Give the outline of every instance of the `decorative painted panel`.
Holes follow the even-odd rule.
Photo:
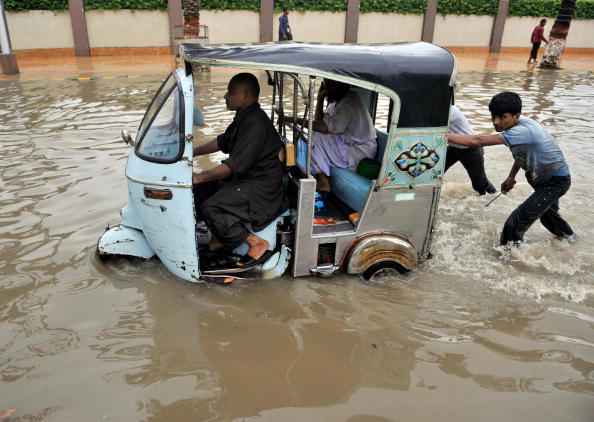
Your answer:
[[[389,188],[413,185],[437,185],[441,183],[444,170],[447,144],[447,126],[438,128],[430,128],[408,129],[396,132],[390,143],[385,164],[380,182],[380,188]]]

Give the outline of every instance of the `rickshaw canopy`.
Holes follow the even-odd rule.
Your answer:
[[[191,43],[182,43],[182,57],[186,62],[204,65],[225,66],[275,70],[315,75],[319,73],[328,73],[358,80],[387,88],[398,95],[401,108],[397,127],[407,128],[447,126],[457,63],[452,53],[441,47],[429,43],[419,42],[384,44],[324,44],[292,42],[273,42],[275,43],[206,45]]]

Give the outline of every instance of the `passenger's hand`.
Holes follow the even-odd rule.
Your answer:
[[[516,183],[516,182],[513,178],[509,178],[509,176],[501,185],[501,191],[505,194],[506,194],[513,188]]]

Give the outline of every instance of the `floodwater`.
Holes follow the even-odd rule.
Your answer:
[[[94,256],[96,242],[107,224],[119,223],[119,210],[128,199],[124,169],[129,148],[119,138],[122,127],[135,130],[161,78],[139,77],[90,81],[27,80],[0,81],[0,322],[0,411],[16,407],[10,421],[370,421],[594,421],[594,219],[592,196],[594,113],[594,76],[588,72],[530,72],[461,74],[457,102],[479,132],[492,132],[487,107],[491,95],[502,90],[515,90],[524,97],[524,114],[539,119],[557,138],[571,167],[573,185],[561,202],[562,213],[581,237],[573,245],[553,238],[538,222],[527,232],[525,247],[511,253],[498,251],[498,235],[506,216],[532,191],[521,175],[515,190],[484,208],[490,198],[475,195],[460,163],[448,172],[442,193],[431,259],[407,276],[386,276],[369,282],[343,273],[327,279],[310,277],[241,282],[231,286],[189,284],[169,274],[158,261],[139,262],[121,259],[104,264]],[[228,74],[201,74],[199,94],[209,126],[201,132],[205,139],[223,129],[231,117],[222,100]],[[486,148],[487,174],[497,187],[511,168],[511,154],[504,146]]]

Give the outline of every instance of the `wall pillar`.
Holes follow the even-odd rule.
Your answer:
[[[90,50],[86,20],[84,9],[83,0],[69,0],[69,10],[73,32],[75,52],[75,56],[90,56]]]
[[[260,42],[266,42],[273,41],[273,24],[274,0],[260,0]]]
[[[434,32],[437,10],[437,6],[438,0],[428,0],[427,4],[427,8],[424,17],[422,30],[421,41],[428,42],[433,42]]]
[[[173,51],[176,51],[176,44],[177,40],[183,39],[184,35],[183,30],[183,12],[182,7],[181,0],[168,0],[168,17],[169,21],[170,43]]]
[[[358,28],[360,8],[360,0],[348,0],[346,15],[345,36],[345,43],[357,43]]]
[[[12,75],[20,73],[16,57],[13,53],[8,30],[8,27],[4,10],[3,1],[0,0],[0,68],[5,75]]]
[[[509,0],[499,0],[499,5],[498,12],[494,20],[491,37],[490,44],[490,53],[499,53],[500,51],[504,29],[506,19],[509,7]]]

